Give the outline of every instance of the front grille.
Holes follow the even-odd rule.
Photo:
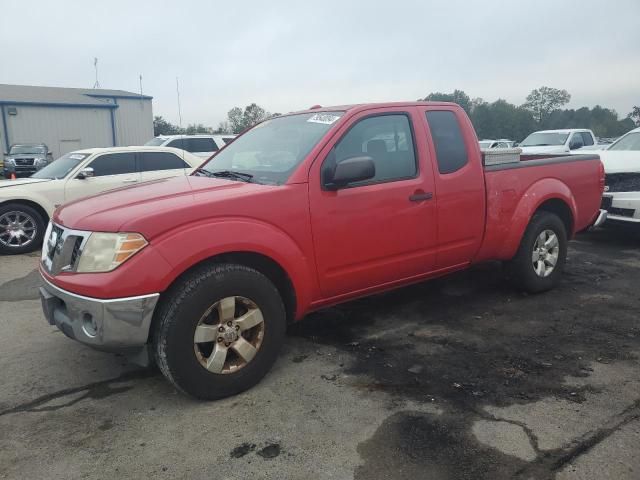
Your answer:
[[[89,236],[89,232],[71,230],[52,223],[44,240],[43,248],[42,261],[43,266],[48,273],[55,275],[61,272],[75,271],[80,256],[84,245]]]
[[[608,196],[603,196],[600,209],[608,210],[611,208],[612,204],[612,197]]]
[[[24,158],[20,159],[15,159],[15,162],[16,166],[33,166],[34,164],[34,159],[32,158]]]
[[[612,174],[607,174],[605,180],[605,191],[610,192],[633,192],[640,191],[640,173],[616,173]]]
[[[618,216],[622,216],[631,218],[635,215],[635,210],[633,209],[624,208],[610,207],[608,211],[609,214]]]

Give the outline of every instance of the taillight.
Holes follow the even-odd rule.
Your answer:
[[[600,160],[599,165],[599,173],[600,177],[599,178],[599,182],[601,193],[601,195],[604,191],[605,187],[605,171],[603,163]]]

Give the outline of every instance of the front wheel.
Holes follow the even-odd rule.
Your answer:
[[[508,263],[508,271],[510,279],[522,290],[532,293],[537,293],[549,290],[555,287],[560,280],[566,259],[567,249],[567,232],[564,224],[558,216],[549,212],[542,211],[535,213],[524,234],[517,252],[513,259]]]
[[[37,249],[41,244],[43,239],[45,228],[45,222],[40,214],[34,209],[26,205],[14,203],[0,205],[0,254],[21,254],[28,253]]]
[[[189,274],[167,293],[158,310],[153,337],[155,360],[165,377],[178,389],[197,398],[206,399],[216,399],[236,394],[253,386],[263,378],[272,366],[284,341],[286,322],[285,310],[279,292],[270,280],[256,270],[241,265],[229,264],[209,264],[198,268]]]

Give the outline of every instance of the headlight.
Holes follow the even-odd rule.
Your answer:
[[[15,165],[15,160],[11,158],[7,159],[6,158],[5,163],[7,163],[9,165]]]
[[[142,235],[137,233],[109,233],[93,232],[89,237],[82,251],[76,271],[80,273],[87,273],[108,272],[113,270],[130,258],[139,251],[145,247],[148,243]]]
[[[38,167],[42,167],[46,166],[47,162],[47,160],[43,158],[39,158],[35,160],[35,166]]]

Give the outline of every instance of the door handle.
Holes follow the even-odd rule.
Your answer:
[[[128,180],[123,180],[123,183],[136,183],[139,181],[136,179],[126,179]]]
[[[433,195],[431,192],[415,192],[415,193],[409,196],[409,200],[413,202],[418,202],[432,199]]]

